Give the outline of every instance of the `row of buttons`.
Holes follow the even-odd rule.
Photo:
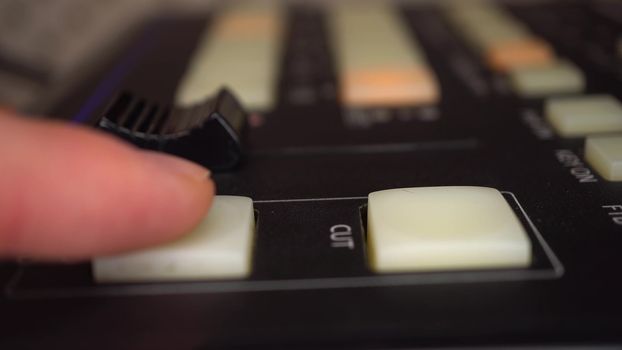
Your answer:
[[[466,5],[462,2],[453,2],[447,8],[447,14],[462,31],[468,40],[480,51],[490,68],[496,71],[507,74],[510,83],[516,93],[523,97],[544,97],[554,95],[581,93],[585,87],[585,79],[583,73],[571,62],[556,58],[553,50],[547,43],[531,34],[528,29],[498,6],[487,2],[470,3]],[[606,95],[549,98],[545,103],[545,113],[547,120],[561,137],[589,136],[586,142],[585,156],[588,162],[606,179],[612,181],[622,181],[622,136],[594,136],[601,133],[622,132],[622,106],[618,100]]]
[[[548,121],[561,137],[578,137],[587,136],[585,151],[586,160],[606,179],[612,181],[622,181],[622,135],[598,135],[607,133],[622,132],[622,104],[614,97],[607,95],[592,95],[586,96],[555,98],[545,102],[545,115]]]
[[[574,93],[583,91],[585,86],[585,79],[582,72],[573,64],[566,60],[557,58],[554,51],[548,43],[532,34],[526,27],[501,8],[496,5],[485,2],[454,2],[447,6],[446,12],[449,17],[475,49],[479,52],[481,57],[492,70],[508,75],[509,82],[516,93],[524,97],[537,97],[557,94]]]
[[[455,1],[448,4],[446,11],[447,15],[457,26],[470,43],[480,54],[490,68],[500,72],[505,72],[522,67],[546,65],[554,59],[551,47],[544,41],[532,35],[526,27],[514,19],[495,4],[484,2],[471,2]]]
[[[530,238],[516,216],[500,192],[492,188],[474,187],[425,187],[384,190],[368,194],[367,228],[369,265],[376,273],[503,268],[524,268],[530,266],[532,253]],[[103,283],[218,279],[223,278],[243,278],[250,275],[255,226],[253,206],[251,198],[232,196],[217,196],[207,217],[193,232],[178,240],[162,246],[122,255],[100,258],[93,261],[93,273],[96,281]],[[449,221],[445,215],[449,212],[454,213]]]
[[[340,87],[339,96],[342,104],[351,107],[396,106],[412,106],[429,105],[438,102],[440,93],[437,80],[416,40],[410,37],[394,8],[384,3],[366,3],[362,4],[332,5],[327,7],[330,32],[337,63]],[[285,22],[283,10],[277,3],[264,2],[257,4],[226,5],[201,40],[178,90],[175,102],[183,106],[199,103],[216,92],[223,86],[230,88],[250,110],[264,111],[273,108],[276,102],[276,83],[281,41]]]

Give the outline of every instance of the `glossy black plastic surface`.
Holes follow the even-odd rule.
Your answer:
[[[559,139],[542,116],[543,99],[521,100],[513,94],[504,77],[487,70],[435,4],[400,6],[400,13],[412,35],[417,35],[442,87],[442,103],[424,108],[381,108],[352,110],[340,105],[335,93],[338,87],[324,13],[311,5],[299,4],[288,10],[277,106],[256,116],[243,140],[248,148],[246,160],[236,170],[214,174],[219,194],[249,196],[255,201],[257,228],[252,274],[248,280],[99,286],[92,282],[89,264],[8,266],[6,293],[0,301],[0,348],[178,349],[255,348],[280,349],[386,349],[556,346],[560,348],[622,346],[622,283],[619,276],[622,265],[622,226],[616,224],[606,206],[622,204],[622,183],[606,181],[590,169],[583,159],[583,138]],[[528,230],[536,248],[536,263],[528,269],[380,275],[370,272],[366,262],[365,215],[366,195],[372,191],[402,187],[450,185],[490,186],[499,189]],[[579,66],[587,76],[587,93],[609,93],[622,100],[622,66],[604,32],[621,34],[622,24],[598,2],[538,1],[508,5],[508,9],[555,46],[556,51]],[[157,22],[132,48],[143,47],[140,56],[114,88],[102,97],[86,122],[95,125],[107,101],[120,91],[143,91],[164,105],[170,101],[196,42],[205,27],[203,18]],[[352,248],[335,246],[330,233],[335,224],[351,227]],[[88,97],[78,92],[56,111],[72,119]],[[595,181],[582,181],[573,174],[573,164],[561,160],[573,154]],[[607,62],[599,60],[594,48],[605,50]],[[154,72],[158,72],[158,84],[151,83]],[[313,99],[298,99],[302,92]]]

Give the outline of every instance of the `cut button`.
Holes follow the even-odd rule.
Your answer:
[[[254,212],[251,198],[232,196],[216,196],[207,216],[191,233],[175,241],[161,246],[120,255],[94,259],[92,266],[95,280],[100,283],[129,282],[152,282],[208,279],[213,278],[242,278],[248,276],[251,270],[251,255],[254,233]]]
[[[369,194],[368,209],[368,239],[371,268],[378,272],[394,272],[506,268],[520,268],[529,266],[531,262],[531,242],[523,227],[500,192],[492,188],[478,187],[423,187],[385,190]]]
[[[591,133],[617,132],[622,131],[622,106],[618,100],[611,96],[607,95],[593,95],[588,96],[561,98],[550,99],[546,103],[545,110],[546,118],[552,125],[559,135],[566,137],[584,136]]]
[[[588,137],[586,141],[585,154],[586,159],[590,165],[592,165],[601,176],[610,181],[622,181],[622,136],[618,135],[617,136],[597,137]]]

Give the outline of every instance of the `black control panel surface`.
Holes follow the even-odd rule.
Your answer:
[[[299,4],[287,8],[275,108],[252,112],[243,139],[245,156],[236,168],[212,174],[219,194],[252,197],[256,216],[256,233],[251,276],[243,280],[99,285],[92,280],[90,263],[72,264],[7,263],[0,266],[0,279],[5,293],[0,299],[1,349],[77,348],[102,349],[334,348],[363,349],[459,348],[549,346],[563,348],[622,347],[622,220],[615,221],[622,202],[622,182],[604,180],[584,159],[584,137],[561,138],[544,117],[543,98],[521,98],[513,92],[505,76],[489,69],[438,4],[396,5],[410,35],[417,37],[440,84],[440,103],[426,106],[351,108],[340,104],[338,73],[328,32],[325,10],[318,6]],[[367,194],[384,189],[427,186],[484,186],[498,189],[526,229],[533,246],[533,263],[529,268],[382,274],[371,271],[367,258]],[[169,105],[197,42],[214,19],[202,17],[158,20],[149,25],[110,67],[52,112],[71,121],[94,126],[115,94],[132,90]],[[622,35],[622,7],[608,2],[581,2],[545,1],[502,5],[505,9],[578,67],[586,76],[585,94],[605,93],[622,100],[622,60],[615,43]],[[344,226],[350,228],[346,235],[333,235]],[[446,212],[448,222],[455,213]]]

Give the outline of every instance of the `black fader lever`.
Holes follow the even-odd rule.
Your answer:
[[[173,107],[160,105],[129,92],[122,92],[115,97],[97,123],[97,127],[114,134],[142,148],[161,151],[179,156],[196,162],[215,171],[231,169],[239,163],[242,157],[241,135],[247,124],[247,114],[233,95],[226,89],[221,89],[216,95],[208,98],[204,102],[188,107]]]

